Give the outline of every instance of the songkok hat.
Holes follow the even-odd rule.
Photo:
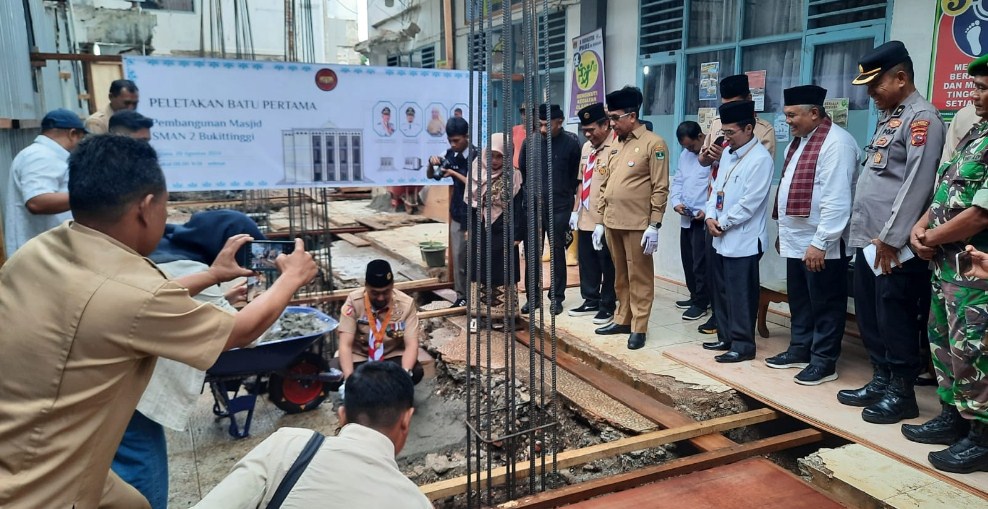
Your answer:
[[[969,64],[967,69],[969,75],[974,76],[984,76],[988,75],[988,53],[979,57],[974,60]]]
[[[750,94],[749,81],[747,74],[740,74],[726,77],[720,81],[720,89],[719,89],[721,98],[727,98],[746,97]]]
[[[784,106],[807,105],[823,105],[827,92],[824,88],[814,85],[803,85],[790,88],[784,90]]]
[[[380,259],[375,259],[368,263],[365,281],[366,286],[374,288],[383,288],[391,285],[394,281],[392,270],[390,264],[386,260]]]
[[[862,85],[867,84],[883,73],[896,65],[906,61],[910,61],[910,56],[904,45],[901,41],[894,40],[885,43],[875,48],[859,60],[859,74],[851,83],[855,85]]]
[[[77,129],[85,131],[84,125],[80,117],[75,113],[67,109],[60,108],[48,112],[43,118],[41,124],[42,131],[50,129]]]
[[[565,116],[559,105],[553,104],[548,106],[549,111],[547,119],[547,111],[546,113],[547,105],[545,104],[540,104],[539,109],[539,120],[547,120],[548,118],[555,119],[563,119]]]
[[[447,136],[466,136],[469,130],[469,126],[466,120],[460,117],[451,117],[446,124],[446,132]]]
[[[604,106],[602,103],[595,103],[578,110],[578,116],[580,121],[583,126],[587,126],[602,120],[606,119],[606,114]]]
[[[638,88],[630,86],[625,86],[624,88],[610,93],[606,95],[606,101],[607,109],[613,112],[618,110],[627,111],[638,111],[643,101],[642,94]]]
[[[747,120],[753,120],[755,116],[754,101],[734,101],[722,104],[719,108],[719,113],[722,124],[732,124]]]

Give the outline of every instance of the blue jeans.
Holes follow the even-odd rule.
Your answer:
[[[168,468],[166,440],[163,427],[135,410],[112,462],[111,468],[118,476],[145,496],[153,509],[166,509],[168,500]]]

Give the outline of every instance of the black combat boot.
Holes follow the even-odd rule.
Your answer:
[[[907,376],[892,374],[885,393],[881,400],[863,409],[862,417],[866,422],[878,424],[893,424],[905,419],[918,418],[919,412],[913,385],[915,375]]]
[[[953,473],[966,474],[978,471],[988,471],[988,430],[985,423],[980,421],[976,421],[971,424],[970,432],[963,438],[946,449],[929,453],[928,459],[933,466],[939,470]]]
[[[970,423],[961,416],[956,406],[942,403],[942,411],[940,415],[921,425],[903,424],[901,428],[902,434],[911,441],[918,443],[952,445],[968,434]]]
[[[838,391],[837,396],[838,401],[845,405],[861,407],[865,407],[879,401],[885,394],[889,381],[890,373],[887,366],[873,365],[873,378],[864,386],[858,389],[850,389]]]

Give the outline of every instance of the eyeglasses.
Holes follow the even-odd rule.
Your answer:
[[[726,137],[733,137],[739,131],[729,130],[721,130],[721,133]]]
[[[607,117],[610,121],[615,122],[619,121],[620,119],[632,114],[632,112],[628,112],[621,115],[610,115]]]

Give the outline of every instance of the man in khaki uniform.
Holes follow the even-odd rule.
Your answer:
[[[657,248],[658,233],[666,206],[669,189],[668,146],[661,137],[647,130],[638,117],[643,100],[639,88],[627,86],[606,96],[609,118],[617,139],[608,156],[608,169],[602,180],[597,208],[602,221],[595,226],[592,239],[595,249],[602,250],[605,235],[615,266],[615,285],[619,305],[613,323],[597,329],[595,333],[603,335],[629,333],[628,348],[633,350],[644,347],[649,316],[654,295],[654,268],[651,256]]]
[[[109,124],[109,120],[115,112],[123,110],[136,110],[139,100],[139,94],[137,86],[132,80],[120,79],[112,82],[109,91],[109,103],[103,108],[89,116],[84,123],[87,132],[93,134],[103,134],[108,132]]]
[[[393,273],[387,260],[377,259],[370,262],[367,267],[364,287],[351,292],[342,308],[339,328],[339,356],[330,364],[341,370],[345,381],[358,366],[368,361],[388,361],[400,365],[416,384],[423,378],[423,370],[418,360],[418,321],[416,304],[410,296],[394,288]]]
[[[577,240],[581,296],[585,300],[579,307],[569,310],[569,316],[593,315],[593,324],[604,325],[612,321],[616,305],[616,296],[614,286],[614,266],[610,251],[605,242],[600,251],[593,247],[592,232],[601,219],[597,212],[601,182],[608,169],[607,160],[614,137],[603,103],[596,103],[579,110],[578,115],[587,141],[582,147],[580,166],[581,183],[576,192],[577,210],[571,213],[570,228],[578,234]]]
[[[67,222],[30,240],[0,269],[0,320],[5,330],[0,336],[0,491],[0,506],[5,509],[70,508],[148,508],[145,498],[110,472],[111,460],[160,355],[204,370],[213,365],[222,350],[245,345],[260,336],[280,315],[294,292],[316,275],[316,265],[299,240],[294,255],[278,257],[282,275],[267,292],[236,315],[190,298],[209,286],[251,273],[236,264],[234,253],[251,238],[247,235],[232,236],[208,270],[172,281],[144,256],[156,249],[165,227],[167,196],[164,177],[152,146],[123,136],[99,136],[83,141],[69,159],[69,189],[71,210],[76,222]]]
[[[721,119],[719,115],[713,119],[698,157],[701,165],[711,167],[710,176],[711,184],[716,179],[722,154],[728,143],[723,135]],[[752,101],[752,95],[750,90],[748,76],[744,74],[725,77],[720,83],[719,90],[722,104],[739,101]],[[767,150],[774,160],[776,152],[776,134],[772,124],[756,116],[754,127],[754,135]],[[717,334],[718,338],[716,342],[706,343],[703,346],[716,345],[729,341],[723,332],[718,330],[716,318],[716,307],[712,298],[710,318],[703,324],[698,327],[698,331],[705,334]],[[712,260],[715,253],[712,247],[712,236],[706,235],[707,258]],[[707,284],[711,292],[716,292],[710,271],[708,273]],[[721,140],[720,144],[714,142]]]

